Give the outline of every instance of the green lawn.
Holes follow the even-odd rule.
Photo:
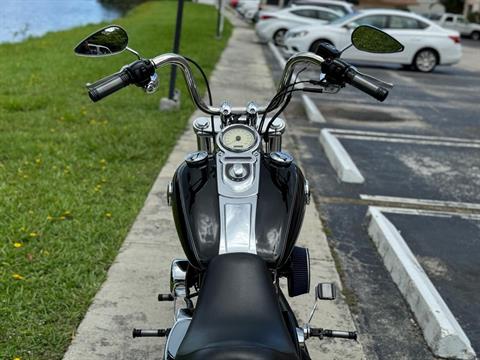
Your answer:
[[[161,113],[157,110],[160,97],[167,94],[169,69],[160,70],[161,90],[154,96],[148,96],[136,87],[127,88],[96,104],[90,102],[83,84],[115,72],[124,64],[135,60],[128,52],[108,58],[90,59],[73,56],[72,48],[84,37],[101,26],[93,25],[51,34],[17,44],[0,46],[0,259],[0,359],[61,359],[92,299],[102,282],[122,242],[141,207],[152,184],[193,110],[180,75],[177,83],[183,94],[182,108],[176,113]],[[148,58],[171,50],[177,2],[156,2],[143,4],[115,23],[125,26],[130,36],[130,45]],[[216,11],[210,7],[189,3],[185,5],[181,53],[196,59],[209,74],[227,42],[215,40]],[[226,22],[225,39],[230,35],[231,26]]]

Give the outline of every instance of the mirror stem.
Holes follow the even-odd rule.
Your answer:
[[[138,60],[141,60],[141,58],[140,54],[136,51],[127,46],[125,49],[130,52],[134,54],[136,57],[137,55]]]
[[[340,51],[340,56],[347,50],[354,45],[351,43],[349,45],[344,48]]]

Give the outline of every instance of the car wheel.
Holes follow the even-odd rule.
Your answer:
[[[273,36],[273,41],[276,46],[283,46],[284,42],[284,38],[285,34],[287,31],[286,29],[280,29],[276,31]]]
[[[319,45],[322,43],[327,43],[331,45],[333,45],[331,41],[323,39],[319,40],[317,40],[313,42],[309,49],[310,52],[316,53],[317,50]]]
[[[423,49],[418,52],[415,56],[412,64],[417,71],[424,72],[432,72],[438,64],[438,55],[434,50],[430,49]]]
[[[471,39],[476,41],[480,40],[480,32],[478,31],[474,31],[473,33],[472,31],[471,38]]]

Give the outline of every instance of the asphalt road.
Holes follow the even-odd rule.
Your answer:
[[[476,352],[480,354],[480,285],[478,281],[480,274],[480,220],[463,215],[462,203],[480,204],[480,142],[479,110],[480,94],[480,43],[464,40],[464,56],[460,64],[452,67],[439,67],[434,73],[424,74],[391,66],[362,66],[359,70],[395,84],[386,103],[379,103],[353,88],[343,89],[340,95],[316,95],[312,97],[327,120],[327,124],[313,124],[308,122],[299,98],[295,99],[285,113],[288,123],[288,131],[294,134],[296,146],[295,155],[300,160],[309,180],[321,214],[330,233],[329,240],[338,257],[344,273],[344,282],[351,292],[350,298],[363,343],[371,359],[429,359],[433,358],[409,309],[391,278],[367,233],[367,221],[365,217],[370,201],[359,199],[362,194],[370,195],[458,202],[459,216],[427,216],[396,214],[386,214],[387,218],[401,231],[402,235],[468,336]],[[321,128],[356,130],[354,134],[339,139],[365,178],[365,184],[349,184],[340,182],[328,161],[318,139]],[[278,77],[281,71],[267,48],[265,53],[271,57],[272,71]],[[310,70],[304,78],[315,78],[319,74]],[[419,140],[415,136],[428,136],[429,141]],[[399,205],[405,206],[400,198]]]

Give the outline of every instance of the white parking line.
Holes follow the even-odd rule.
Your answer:
[[[378,209],[383,213],[399,214],[408,215],[428,216],[435,217],[448,218],[457,217],[466,220],[480,221],[480,214],[472,214],[459,212],[436,210],[431,210],[417,209],[394,207],[390,207],[374,206]]]
[[[468,209],[475,210],[480,210],[480,204],[462,202],[444,201],[424,199],[406,198],[401,197],[381,196],[374,195],[360,194],[360,198],[364,200],[368,200],[380,202],[397,203],[416,205],[432,206],[450,208]]]
[[[423,135],[408,134],[394,133],[381,132],[371,131],[353,130],[345,129],[328,129],[331,133],[344,134],[352,134],[370,136],[384,137],[399,138],[413,139],[424,140],[429,140],[441,142],[456,142],[473,143],[480,144],[480,140],[472,139],[467,139],[451,137],[442,137]]]
[[[339,138],[354,140],[374,141],[381,142],[399,143],[410,144],[424,145],[441,146],[453,147],[468,148],[480,148],[480,144],[468,143],[447,142],[437,141],[424,140],[406,139],[395,138],[385,137],[379,137],[359,135],[337,135],[338,139]]]
[[[472,360],[477,358],[469,340],[444,301],[434,286],[397,229],[382,213],[382,209],[375,207],[369,207],[367,215],[370,219],[368,233],[376,245],[387,269],[412,310],[423,332],[426,341],[435,355],[446,358],[465,359]]]

